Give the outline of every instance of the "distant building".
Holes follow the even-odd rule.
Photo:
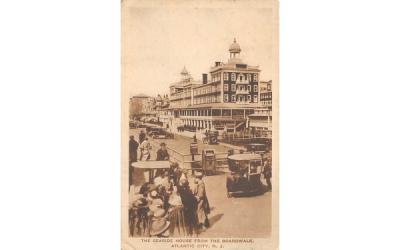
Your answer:
[[[193,88],[197,86],[201,86],[201,82],[195,81],[193,79],[187,70],[185,66],[181,72],[181,80],[170,85],[170,98],[169,100],[171,109],[172,108],[178,108],[185,107],[193,105]]]
[[[272,110],[272,82],[271,80],[269,81],[261,81],[260,84],[260,101],[262,105],[266,107],[270,110]]]
[[[130,119],[133,119],[134,116],[137,116],[142,114],[146,112],[146,108],[147,108],[149,102],[152,98],[146,95],[142,94],[138,94],[131,97],[129,101],[129,107]]]
[[[181,73],[181,81],[170,84],[170,105],[167,113],[170,117],[168,126],[172,129],[185,125],[201,129],[213,129],[222,130],[228,133],[243,130],[246,126],[247,117],[255,112],[253,110],[261,108],[259,92],[259,76],[260,70],[258,66],[251,66],[243,62],[240,56],[241,49],[235,38],[229,49],[230,56],[227,63],[217,62],[211,67],[209,74],[203,74],[201,82],[192,80],[193,79],[184,67]]]
[[[264,108],[260,108],[262,109],[255,109],[253,114],[249,115],[248,118],[248,127],[255,130],[254,131],[259,135],[257,136],[265,136],[271,138],[272,134],[272,111]]]
[[[207,81],[208,74],[203,74],[203,84],[194,88],[194,104],[217,103],[253,104],[258,104],[259,100],[259,91],[258,87],[259,83],[259,70],[258,66],[251,66],[244,63],[240,57],[241,48],[234,38],[234,41],[229,48],[230,57],[227,63],[219,62],[215,62],[214,66],[211,67],[210,72],[211,80]]]

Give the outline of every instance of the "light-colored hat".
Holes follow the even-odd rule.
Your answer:
[[[158,191],[154,190],[150,192],[150,197],[154,199],[155,198],[157,198],[158,193],[156,192]]]
[[[151,225],[150,235],[153,236],[159,235],[163,233],[169,228],[170,222],[165,219],[161,219],[159,220],[153,221]]]
[[[166,215],[166,211],[164,209],[160,208],[159,208],[155,210],[153,216],[154,214],[155,219],[164,217]]]
[[[154,199],[152,202],[153,205],[157,205],[160,206],[161,205],[162,206],[163,205],[163,201],[161,199],[157,198],[158,199]]]
[[[195,177],[203,177],[203,172],[199,171],[196,171],[195,173]]]
[[[140,198],[134,202],[134,206],[140,208],[140,207],[144,207],[148,205],[148,204],[147,200],[143,198]]]

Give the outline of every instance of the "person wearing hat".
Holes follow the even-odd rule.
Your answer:
[[[203,173],[199,171],[198,170],[195,174],[195,184],[194,192],[193,192],[196,198],[198,203],[197,206],[197,215],[199,223],[199,229],[202,229],[203,226],[208,227],[209,227],[209,223],[207,215],[210,213],[210,208],[206,192],[205,184],[202,178],[203,178]]]
[[[168,228],[169,230],[170,223],[167,219],[167,215],[165,210],[160,208],[154,211],[153,211],[151,223],[150,228],[150,236],[157,237],[168,237],[169,233]]]
[[[148,220],[148,214],[149,210],[148,201],[144,198],[139,198],[133,205],[134,210],[136,211],[135,213],[138,220],[137,221],[136,226],[139,233],[141,233],[141,229],[145,230],[147,226]]]
[[[134,162],[137,162],[137,151],[139,144],[134,140],[134,136],[130,136],[129,145],[129,190],[130,188],[130,187],[133,183],[133,174],[134,168],[130,165]]]
[[[165,161],[169,160],[169,156],[168,152],[166,148],[166,145],[163,141],[160,145],[160,149],[157,152],[157,156],[156,160],[159,161]]]
[[[197,210],[197,202],[196,197],[195,197],[190,189],[188,180],[186,179],[181,179],[180,181],[180,185],[178,191],[180,195],[182,204],[183,204],[185,225],[187,229],[187,233],[191,236],[195,233],[196,235],[198,234],[197,227],[198,222],[196,210]]]
[[[179,164],[175,162],[174,162],[170,164],[169,174],[170,178],[175,186],[178,186],[179,182],[179,178],[181,177],[182,173],[182,172],[179,168]]]
[[[187,169],[183,169],[181,175],[179,179],[180,185],[181,183],[181,181],[186,180],[187,182],[188,178],[187,179],[188,170]]]
[[[263,168],[264,176],[265,178],[268,186],[267,191],[271,191],[272,189],[271,179],[272,177],[272,169],[271,165],[272,165],[270,160],[268,158],[264,163],[264,170]]]
[[[178,232],[180,236],[184,236],[185,228],[184,212],[183,207],[182,201],[180,195],[175,191],[173,191],[170,196],[168,201],[169,205],[170,205],[168,210],[170,225],[170,234],[174,236],[174,232]],[[179,230],[174,230],[177,229]]]
[[[152,147],[147,137],[146,137],[142,143],[140,145],[141,155],[140,159],[146,161],[150,160],[150,151],[152,148]]]

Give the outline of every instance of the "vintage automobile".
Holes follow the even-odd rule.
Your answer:
[[[207,132],[203,138],[203,143],[206,144],[218,144],[218,134],[219,134],[217,130],[210,130],[212,131],[207,131]]]
[[[154,126],[148,126],[150,127],[146,128],[146,131],[149,136],[151,136],[155,133],[160,131],[161,129],[162,131],[162,128]]]
[[[157,131],[153,131],[151,134],[151,137],[154,139],[173,139],[173,134],[166,131],[162,129],[161,129]]]
[[[268,149],[266,144],[260,143],[250,143],[246,145],[246,148],[247,152],[255,153],[263,155],[267,153]]]
[[[262,193],[264,186],[261,181],[262,165],[262,159],[261,155],[253,153],[244,153],[242,154],[236,154],[228,156],[228,165],[230,172],[227,176],[226,184],[227,190],[227,195],[229,198],[233,195],[240,194],[253,194]]]

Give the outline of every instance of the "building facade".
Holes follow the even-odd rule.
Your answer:
[[[171,108],[178,108],[185,107],[193,105],[193,88],[197,86],[201,85],[201,83],[193,80],[192,76],[189,73],[186,68],[187,67],[184,67],[181,73],[181,80],[170,85],[170,98],[169,103]]]
[[[260,101],[262,105],[268,108],[268,110],[272,110],[272,81],[261,81],[260,84]]]
[[[186,126],[193,127],[197,129],[214,129],[223,131],[227,133],[234,133],[242,130],[248,127],[249,123],[247,117],[262,107],[260,102],[259,75],[261,71],[258,66],[252,66],[244,63],[240,57],[241,50],[240,46],[235,39],[229,48],[229,58],[227,62],[216,62],[210,69],[209,73],[202,76],[202,82],[194,81],[185,68],[181,71],[181,81],[170,84],[170,105],[167,113],[171,116],[170,123],[167,125],[173,130],[180,126]]]
[[[272,111],[266,108],[262,108],[258,109],[255,109],[253,114],[252,114],[247,117],[248,121],[248,127],[256,132],[258,136],[269,137],[267,138],[272,138]]]

